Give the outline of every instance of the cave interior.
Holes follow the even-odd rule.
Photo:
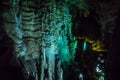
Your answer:
[[[118,34],[120,29],[118,29],[119,23],[120,14],[119,9],[119,0],[102,0],[98,1],[94,0],[1,0],[0,5],[0,79],[3,80],[109,80],[107,74],[109,70],[109,66],[108,65],[110,61],[109,58],[110,53],[112,53],[111,49],[113,49],[114,43],[116,44],[120,41],[115,42],[114,37],[119,36],[114,34]]]

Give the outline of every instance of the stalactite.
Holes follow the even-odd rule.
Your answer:
[[[42,10],[43,12],[41,13],[45,13],[40,15],[43,15],[42,20],[42,45],[43,43],[41,50],[42,48],[42,53],[44,56],[43,62],[42,64],[43,66],[42,67],[43,71],[42,69],[41,80],[47,79],[45,80],[53,80],[54,78],[54,66],[55,62],[54,64],[55,60],[54,62],[55,57],[54,57],[56,53],[55,49],[57,48],[55,48],[56,44],[55,46],[56,38],[55,40],[56,37],[54,33],[52,33],[56,31],[54,31],[55,29],[55,25],[51,24],[53,23],[50,16],[54,17],[51,15],[53,14],[49,8],[51,7],[50,2],[46,3],[47,8],[46,6],[45,9],[43,6]],[[48,74],[48,76],[44,76],[47,74]],[[46,11],[48,10],[51,12]],[[44,67],[47,66],[46,68]],[[45,4],[44,5],[45,7]]]
[[[59,17],[58,15],[58,19],[62,19],[61,22],[57,23],[58,26],[60,26],[59,29],[59,35],[58,40],[59,52],[62,58],[62,63],[66,63],[66,61],[68,65],[69,63],[72,59],[73,59],[75,55],[73,54],[75,54],[75,50],[77,45],[76,46],[77,41],[73,35],[72,32],[72,20],[71,22],[72,17],[70,13],[69,12],[69,8],[67,4],[63,3],[61,3],[60,5],[59,3],[59,8],[58,13]],[[62,21],[63,19],[63,23]]]
[[[59,80],[63,80],[63,71],[61,67],[60,68],[61,64],[61,60],[59,55],[57,55],[59,54],[55,55],[55,79]]]
[[[11,0],[11,5],[7,4],[10,6],[10,9],[5,10],[3,15],[5,30],[8,35],[12,38],[15,44],[14,49],[15,50],[14,55],[16,52],[16,56],[20,61],[23,65],[28,76],[32,76],[36,79],[34,80],[63,80],[62,74],[63,76],[63,71],[61,67],[61,64],[66,62],[69,63],[70,63],[70,61],[74,59],[74,57],[77,41],[73,36],[72,33],[72,24],[71,19],[72,17],[69,11],[68,5],[63,2],[61,3],[54,1],[56,0],[48,1],[44,1],[41,3],[42,7],[36,6],[39,3],[37,3],[33,0],[27,1],[23,0],[19,1],[15,0]],[[57,61],[56,60],[56,55],[63,59],[61,59]],[[57,74],[56,76],[54,75]],[[56,67],[56,71],[55,69]]]

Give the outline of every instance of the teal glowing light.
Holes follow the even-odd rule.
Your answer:
[[[99,63],[96,67],[96,72],[101,73],[102,71],[100,68]]]
[[[79,77],[83,78],[83,74],[80,73]]]
[[[97,66],[96,68],[96,72],[99,72],[99,68]]]
[[[84,41],[83,46],[83,51],[85,51],[87,47],[86,41]]]
[[[102,74],[98,80],[106,80],[104,78],[104,74],[103,76]]]
[[[79,79],[82,80],[83,80],[83,74],[81,72],[79,75]]]

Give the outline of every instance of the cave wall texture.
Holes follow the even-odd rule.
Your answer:
[[[4,7],[2,16],[3,20],[3,24],[5,31],[10,38],[14,41],[14,51],[13,53],[24,67],[27,75],[29,76],[30,75],[34,76],[36,79],[40,78],[40,80],[44,80],[45,79],[50,80],[54,80],[55,78],[55,74],[57,74],[58,78],[58,80],[62,80],[62,78],[60,77],[62,74],[62,69],[60,68],[59,59],[58,63],[55,64],[56,58],[57,56],[62,57],[61,61],[64,63],[65,62],[69,63],[74,57],[76,46],[77,41],[76,40],[73,36],[71,32],[72,27],[71,16],[69,12],[67,4],[59,2],[57,4],[54,0],[52,1],[47,0],[43,1],[37,1],[31,0],[27,1],[23,0],[19,1],[20,0],[12,0],[10,1],[3,1],[2,4]],[[58,68],[56,69],[61,69],[55,71],[55,67],[57,66]],[[74,47],[70,47],[73,45],[74,45]],[[60,71],[56,73],[55,73],[56,71]],[[42,74],[40,75],[38,77],[38,74]],[[40,70],[38,73],[38,69]],[[37,5],[40,4],[42,5]]]
[[[100,58],[100,55],[104,54],[104,50],[106,54],[107,53],[109,48],[111,44],[110,44],[112,37],[113,31],[116,26],[115,23],[116,17],[117,19],[118,9],[117,0],[112,0],[111,2],[106,0],[102,0],[98,2],[95,0],[89,1],[91,0],[3,0],[0,4],[1,9],[0,10],[0,25],[1,33],[2,35],[4,31],[4,35],[9,37],[8,41],[9,45],[13,46],[10,52],[15,56],[16,63],[14,64],[21,66],[25,75],[26,79],[29,79],[30,76],[36,78],[33,80],[63,80],[63,73],[64,73],[63,69],[65,69],[67,65],[75,64],[75,58],[78,57],[76,58],[87,59],[81,63],[76,67],[80,67],[81,64],[85,66],[86,69],[86,65],[91,67],[87,69],[89,69],[90,75],[95,75],[92,64],[98,66],[94,63],[97,58]],[[95,57],[94,53],[96,53],[101,54],[95,58],[93,57]],[[94,80],[105,80],[102,78],[98,78]],[[87,48],[85,47],[90,45],[90,50],[88,50],[88,46]],[[79,78],[79,80],[82,80],[83,76],[82,78]],[[93,53],[94,54],[89,54],[89,53]],[[81,56],[82,53],[84,56]],[[88,53],[86,54],[84,55],[84,53]],[[103,73],[102,76],[103,78]]]

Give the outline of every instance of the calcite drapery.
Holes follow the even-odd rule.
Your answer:
[[[64,2],[48,1],[46,0],[42,2],[38,1],[39,2],[32,0],[13,0],[9,1],[5,1],[2,3],[5,8],[2,15],[4,26],[4,28],[9,37],[14,41],[14,53],[20,62],[21,63],[22,63],[29,77],[30,74],[36,78],[36,80],[40,79],[41,80],[47,79],[45,80],[56,80],[56,77],[58,80],[62,80],[62,72],[63,72],[60,66],[62,60],[63,64],[65,61],[68,62],[72,59],[74,58],[75,50],[77,41],[76,41],[71,32],[72,28],[71,16],[69,12],[69,8],[68,8],[67,4],[63,3]],[[59,58],[58,62],[56,57],[57,55],[60,59]],[[71,45],[74,45],[74,47],[71,47]],[[57,74],[58,77],[54,76]],[[55,70],[56,68],[57,70],[57,71]]]

